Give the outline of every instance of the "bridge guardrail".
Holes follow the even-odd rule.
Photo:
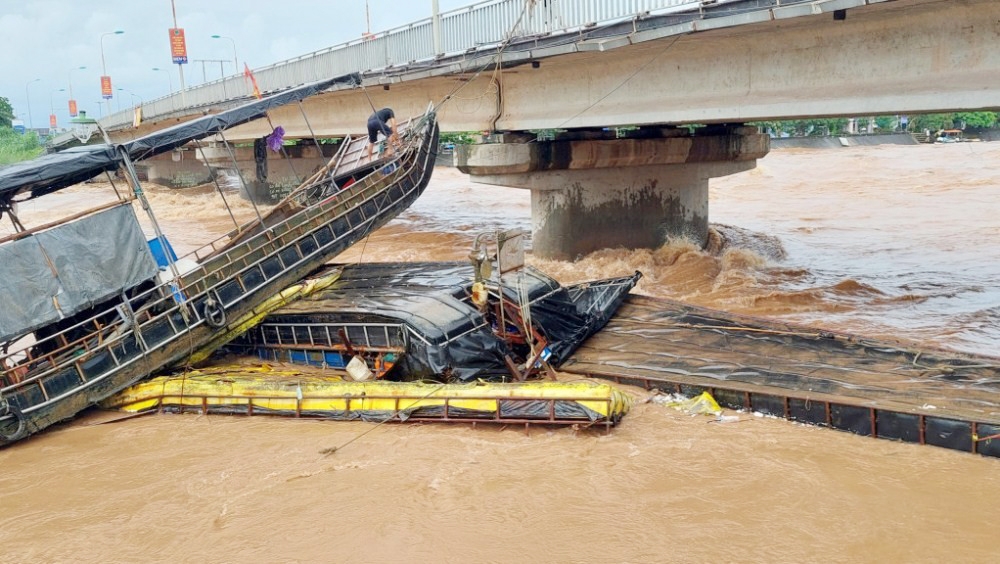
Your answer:
[[[775,1],[739,0],[487,0],[466,7],[442,13],[439,17],[440,53],[435,53],[433,18],[427,18],[402,26],[259,68],[253,71],[261,92],[279,91],[332,76],[386,70],[417,62],[432,61],[439,56],[457,55],[482,47],[500,44],[511,36],[519,37],[566,33],[638,18],[695,12],[701,18],[727,4],[747,4],[745,11],[733,6],[734,13],[769,9]],[[253,93],[248,81],[240,73],[194,87],[142,104],[143,120],[168,115],[182,107],[205,107],[228,101],[244,100]],[[132,124],[134,114],[131,109],[106,116],[99,121],[102,127],[111,130]],[[781,5],[805,3],[820,4],[831,0],[782,0]],[[51,143],[56,146],[69,140],[59,137]],[[863,5],[865,0],[852,0]],[[886,0],[867,0],[874,3]]]
[[[433,19],[428,18],[375,34],[372,38],[361,38],[253,70],[261,92],[282,90],[292,86],[358,71],[375,71],[418,61],[433,60],[437,55],[462,53],[472,48],[502,43],[513,30],[515,36],[541,35],[589,27],[607,22],[665,10],[698,8],[703,3],[715,4],[731,0],[564,0],[486,0],[476,4],[440,14],[439,34],[442,53],[435,53]],[[240,73],[184,90],[183,103],[189,107],[206,106],[228,100],[245,99],[252,91]],[[182,106],[182,97],[180,92],[142,103],[143,119],[169,114]],[[99,120],[103,128],[112,129],[133,123],[133,110],[115,112]]]

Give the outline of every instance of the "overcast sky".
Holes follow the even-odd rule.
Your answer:
[[[174,26],[170,0],[0,0],[0,37],[6,45],[0,68],[0,96],[9,99],[16,115],[28,125],[29,111],[33,127],[47,127],[51,103],[61,126],[67,125],[70,86],[80,109],[99,118],[102,34],[122,29],[125,33],[103,37],[105,64],[115,89],[112,111],[131,106],[135,96],[147,101],[167,94],[171,81],[175,90],[180,86],[177,66],[171,63],[168,29]],[[234,74],[234,46],[241,70],[245,61],[253,69],[352,40],[366,31],[366,0],[174,0],[178,27],[184,28],[189,59],[223,59],[226,75]],[[375,33],[431,17],[432,0],[368,0],[371,31]],[[202,63],[190,63],[183,68],[187,86],[203,83]],[[442,13],[474,4],[477,0],[438,0]],[[204,74],[209,82],[220,77],[220,63],[205,64]],[[230,37],[234,40],[210,38],[214,34]],[[169,73],[153,71],[153,67],[169,69]]]

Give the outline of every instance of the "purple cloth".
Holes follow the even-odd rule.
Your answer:
[[[283,144],[283,138],[285,131],[280,125],[275,128],[271,134],[266,137],[267,145],[270,150],[274,152],[280,151]]]

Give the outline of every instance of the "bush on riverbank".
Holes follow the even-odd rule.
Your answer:
[[[37,134],[30,132],[23,134],[19,134],[9,127],[0,127],[0,166],[11,164],[17,162],[31,159],[41,154],[45,148],[40,144]]]

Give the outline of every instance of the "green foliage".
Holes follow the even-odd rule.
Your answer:
[[[961,112],[954,114],[954,121],[964,123],[967,128],[981,129],[982,128],[991,128],[997,126],[998,117],[996,112]]]
[[[8,99],[4,97],[0,97],[0,129],[12,127],[12,121],[14,118],[14,114],[13,109]]]
[[[17,133],[9,126],[0,126],[0,166],[34,158],[43,152],[43,148],[39,141],[38,137],[33,131],[22,135]]]
[[[476,144],[482,136],[480,132],[469,131],[469,132],[440,133],[440,143],[445,144],[450,143],[456,145]]]
[[[791,136],[812,136],[835,135],[845,131],[848,122],[848,118],[823,118],[819,119],[753,122],[748,125],[757,126],[763,132],[768,132],[776,136],[787,134]]]
[[[875,124],[877,127],[879,132],[887,132],[894,131],[898,122],[897,118],[894,116],[875,116]]]
[[[915,116],[910,120],[910,129],[916,131],[921,131],[925,129],[934,132],[944,129],[951,129],[954,124],[954,114],[924,114]]]

